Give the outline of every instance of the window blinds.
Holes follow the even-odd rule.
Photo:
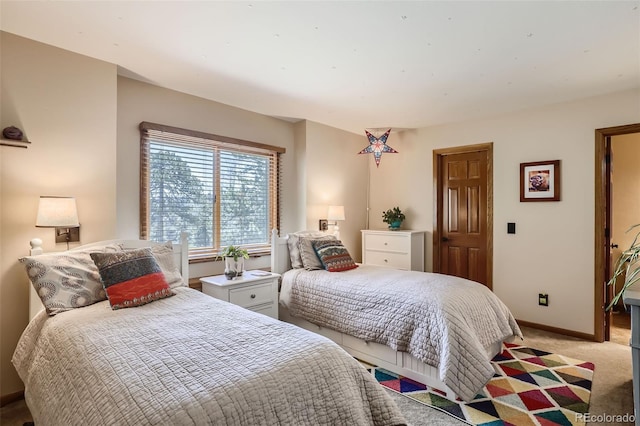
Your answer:
[[[150,123],[144,122],[140,124],[141,138],[141,191],[140,228],[141,238],[162,241],[178,241],[181,230],[189,232],[190,259],[216,257],[222,248],[231,245],[240,245],[252,254],[265,254],[270,252],[270,230],[279,226],[278,196],[279,154],[284,152],[283,148]]]

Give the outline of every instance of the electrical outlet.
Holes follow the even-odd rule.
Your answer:
[[[549,302],[549,298],[548,294],[544,294],[540,293],[538,297],[538,304],[541,306],[548,306]]]

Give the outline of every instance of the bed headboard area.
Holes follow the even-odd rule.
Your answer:
[[[278,236],[278,229],[272,229],[271,246],[271,272],[281,274],[291,269],[291,263],[287,241],[288,241],[288,236],[282,237]]]
[[[85,252],[90,251],[93,247],[97,250],[106,246],[116,244],[120,245],[124,250],[165,245],[165,243],[145,240],[138,240],[117,239],[113,240],[102,241],[79,246],[64,252],[55,252],[55,254],[62,254],[67,253],[72,254],[75,252]],[[188,233],[181,233],[180,238],[180,243],[172,243],[174,262],[180,273],[184,285],[188,286],[189,277],[188,246]],[[29,307],[29,321],[40,311],[45,308],[33,285],[30,284]],[[42,248],[32,245],[31,256],[35,256],[43,254]]]

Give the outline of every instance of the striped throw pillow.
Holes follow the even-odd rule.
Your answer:
[[[174,295],[149,247],[115,253],[91,253],[91,257],[97,266],[110,304],[113,309],[135,307]]]
[[[314,240],[311,243],[325,269],[330,272],[339,272],[353,269],[357,267],[351,256],[340,240]]]

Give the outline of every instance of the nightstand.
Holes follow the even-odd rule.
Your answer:
[[[204,277],[200,279],[203,293],[211,296],[272,317],[278,320],[278,284],[280,275],[273,273],[257,270],[245,271],[241,277],[229,280],[223,275]]]

